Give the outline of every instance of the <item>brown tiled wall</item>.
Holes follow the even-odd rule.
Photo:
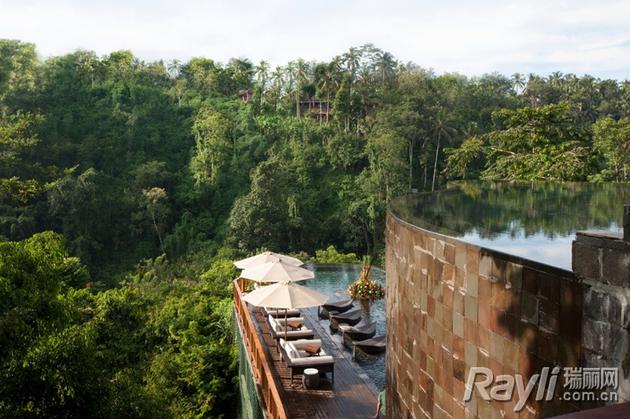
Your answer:
[[[527,379],[544,366],[578,366],[581,358],[582,286],[571,273],[487,250],[406,224],[389,214],[387,219],[386,250],[388,340],[387,361],[387,414],[393,418],[455,418],[474,417],[485,418],[550,416],[576,410],[579,406],[558,402],[537,403],[531,400],[520,413],[513,412],[515,401],[501,402],[486,402],[473,391],[474,397],[469,403],[463,403],[466,379],[471,366],[487,366],[496,374],[523,373]]]

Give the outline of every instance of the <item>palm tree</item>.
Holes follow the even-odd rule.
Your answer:
[[[478,124],[473,121],[471,121],[467,123],[467,125],[462,129],[461,133],[463,137],[464,140],[468,139],[478,134],[479,130]]]
[[[169,76],[174,79],[178,77],[180,75],[181,71],[182,65],[180,61],[176,59],[172,59],[174,60],[169,61],[167,65],[167,68]]]
[[[297,117],[300,117],[300,99],[302,91],[302,87],[304,83],[307,79],[308,66],[303,59],[299,58],[297,62],[295,69],[296,93],[296,113]]]
[[[282,93],[284,82],[284,73],[282,67],[276,66],[271,76],[273,88],[275,104],[275,109],[277,110]]]
[[[316,85],[320,97],[325,95],[327,103],[328,103],[326,111],[326,121],[329,122],[330,102],[331,92],[336,92],[339,86],[338,71],[338,63],[334,60],[328,64],[321,64],[315,69]]]
[[[435,130],[437,138],[437,142],[435,156],[433,173],[432,184],[432,191],[436,190],[435,189],[436,178],[438,161],[441,142],[442,138],[451,139],[456,132],[456,130],[448,125],[448,121],[446,120],[444,115],[443,110],[439,110],[437,116],[435,120]]]
[[[534,74],[535,73],[529,73],[527,81],[525,88],[523,92],[525,94],[530,106],[536,106],[539,104],[540,100],[534,93],[536,89],[534,88],[544,82],[541,77]]]
[[[361,56],[361,50],[356,47],[351,47],[348,52],[347,52],[342,55],[342,60],[345,64],[348,70],[352,75],[354,80],[354,77],[360,64]]]
[[[286,91],[288,96],[294,93],[295,76],[296,70],[296,65],[295,61],[290,61],[284,69],[286,76]],[[299,89],[295,89],[296,91]]]
[[[266,83],[268,78],[269,64],[265,60],[261,60],[256,68],[256,72],[257,80],[261,88],[260,90],[261,92],[260,104],[264,103],[264,95],[266,87]]]
[[[395,69],[398,63],[394,58],[392,54],[385,52],[379,50],[375,55],[376,60],[374,64],[375,69],[379,74],[381,80],[381,84],[384,86],[387,81],[392,79],[395,73]]]
[[[514,73],[511,77],[512,82],[514,90],[517,94],[523,91],[524,87],[525,87],[526,83],[525,77],[522,74],[518,73]]]
[[[574,74],[573,73],[569,73],[564,76],[565,82],[566,87],[565,88],[566,94],[570,95],[576,93],[578,89],[580,79]]]
[[[552,86],[556,87],[560,87],[563,81],[563,74],[557,71],[550,74],[547,79],[549,84]]]

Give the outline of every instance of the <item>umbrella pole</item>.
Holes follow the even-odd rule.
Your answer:
[[[285,307],[285,341],[289,339],[287,339],[288,333],[288,323],[287,325],[288,318],[287,314],[287,310]]]

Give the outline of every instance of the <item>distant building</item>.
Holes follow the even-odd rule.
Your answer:
[[[248,89],[241,89],[240,91],[239,89],[238,95],[242,102],[247,103],[251,100],[252,96],[252,91]]]
[[[330,119],[330,113],[331,109],[330,102],[325,100],[320,99],[316,97],[312,97],[307,100],[300,101],[300,115],[305,116],[310,116],[316,119],[321,122],[323,121],[328,122]]]

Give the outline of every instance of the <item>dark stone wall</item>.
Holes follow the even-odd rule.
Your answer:
[[[630,401],[630,356],[629,345],[630,335],[628,331],[630,327],[630,243],[626,238],[627,234],[603,232],[578,232],[573,245],[573,269],[575,274],[584,284],[583,338],[584,366],[591,367],[616,367],[619,372],[619,391],[620,401]],[[624,219],[625,233],[630,232],[627,215]],[[625,207],[626,215],[630,207]]]
[[[386,233],[387,310],[388,328],[387,373],[387,416],[394,418],[534,417],[551,416],[580,409],[585,406],[558,401],[539,403],[531,400],[519,414],[512,411],[516,400],[504,402],[486,402],[474,391],[471,402],[463,403],[465,384],[471,366],[489,367],[495,375],[521,373],[527,379],[544,366],[574,367],[583,364],[582,326],[584,309],[585,286],[570,272],[488,250],[410,225],[396,218],[390,213],[387,218]],[[604,310],[616,310],[611,302]],[[592,316],[609,316],[608,312]]]

